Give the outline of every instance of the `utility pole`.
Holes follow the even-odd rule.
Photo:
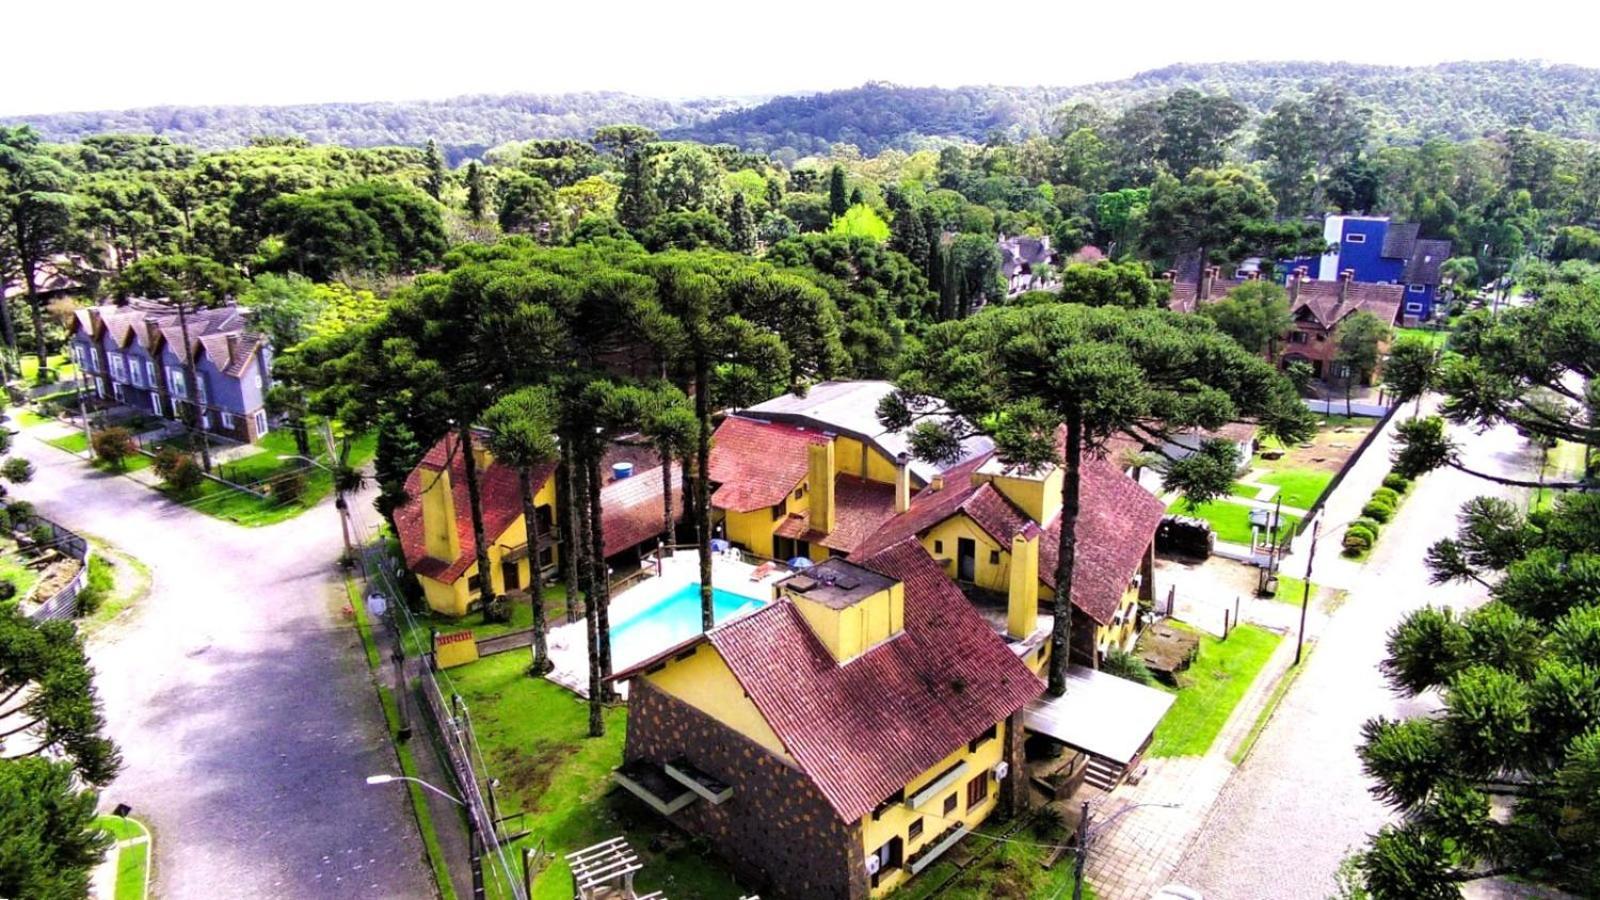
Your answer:
[[[1088,801],[1083,801],[1081,805],[1080,818],[1077,830],[1077,847],[1074,878],[1073,900],[1082,900],[1086,868],[1088,831],[1090,808]]]
[[[1294,663],[1296,667],[1302,662],[1307,612],[1311,590],[1311,580],[1316,549],[1322,522],[1318,521],[1313,528],[1312,538],[1307,557],[1307,562],[1304,582],[1301,614]]]
[[[344,548],[344,565],[350,565],[356,558],[351,539],[348,512],[348,506],[341,478],[341,469],[335,449],[334,440],[328,420],[323,417],[322,424],[323,437],[329,458],[329,470],[335,493],[335,508],[340,521]]]

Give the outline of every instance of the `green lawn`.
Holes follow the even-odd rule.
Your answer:
[[[990,900],[994,898],[1071,898],[1074,878],[1074,855],[1070,852],[1064,853],[1049,870],[1042,866],[1050,851],[1037,844],[1062,843],[1066,838],[1061,835],[1042,835],[1025,828],[1015,839],[1026,843],[1004,843],[995,848],[981,837],[969,836],[946,855],[893,894],[896,900],[923,900],[935,897],[945,900]],[[981,852],[985,854],[957,874],[958,861],[951,858]],[[982,825],[983,833],[993,833],[1005,827],[996,816]],[[1098,896],[1086,881],[1083,892],[1085,900],[1094,900]]]
[[[50,445],[74,454],[82,454],[88,449],[88,439],[84,432],[75,430],[70,433],[47,441]]]
[[[1282,638],[1274,633],[1252,625],[1235,627],[1227,641],[1200,632],[1201,645],[1195,662],[1179,676],[1180,688],[1175,691],[1177,699],[1156,730],[1150,753],[1153,757],[1198,756],[1206,753],[1231,714]]]
[[[1306,584],[1304,579],[1279,573],[1277,577],[1277,590],[1273,598],[1278,601],[1298,606],[1302,603]],[[1311,599],[1314,604],[1318,598],[1322,587],[1313,582],[1311,586]]]
[[[76,372],[75,366],[68,362],[65,354],[57,354],[46,358],[50,367],[56,371],[59,380],[66,380],[72,378]],[[30,383],[36,380],[39,368],[37,355],[26,355],[21,357],[22,378]]]
[[[23,428],[30,428],[44,423],[56,421],[54,418],[40,414],[31,409],[21,409],[14,413],[13,417],[18,427]]]
[[[411,624],[403,636],[403,645],[408,656],[416,656],[431,650],[431,632],[435,629],[445,633],[470,629],[479,640],[508,632],[527,629],[532,626],[532,605],[528,603],[512,604],[510,621],[502,623],[484,623],[482,614],[475,612],[459,619],[436,614],[431,611],[412,613]],[[548,583],[544,586],[548,624],[552,628],[565,623],[565,585],[560,583]]]
[[[1180,515],[1201,518],[1211,523],[1218,540],[1241,545],[1249,545],[1252,535],[1249,519],[1251,507],[1221,499],[1209,502],[1191,510],[1186,500],[1178,498],[1169,505],[1168,512]],[[1283,534],[1292,534],[1299,521],[1298,517],[1284,513],[1281,525]]]
[[[1581,478],[1585,471],[1585,458],[1586,448],[1581,444],[1563,440],[1558,442],[1549,452],[1545,463],[1544,474],[1545,481],[1560,482],[1572,481]],[[1561,492],[1543,488],[1534,489],[1530,503],[1533,510],[1546,510],[1554,503],[1554,499]]]
[[[1248,484],[1241,482],[1235,482],[1230,485],[1230,493],[1234,496],[1249,499],[1256,499],[1261,491],[1261,486],[1253,484]]]
[[[1402,328],[1395,329],[1395,338],[1404,337],[1420,338],[1429,342],[1437,348],[1441,349],[1445,346],[1449,333],[1448,331],[1425,328]]]
[[[0,579],[8,581],[16,586],[15,598],[23,598],[36,586],[42,576],[41,571],[26,566],[27,558],[21,556],[15,542],[9,539],[0,541]]]
[[[121,467],[114,467],[98,457],[91,462],[95,468],[105,472],[116,473],[130,472],[148,468],[153,462],[151,457],[136,452],[124,459]],[[63,450],[80,456],[84,454],[88,447],[88,438],[79,430],[47,441],[51,445]]]
[[[111,834],[116,841],[125,841],[145,836],[146,841],[121,848],[117,853],[117,871],[115,885],[115,900],[142,900],[146,896],[150,847],[148,831],[137,820],[108,815],[100,815],[95,823]]]
[[[736,898],[746,895],[722,867],[656,814],[624,792],[613,789],[608,773],[621,762],[627,711],[620,706],[606,709],[606,735],[597,739],[587,737],[588,705],[562,687],[525,675],[526,654],[511,651],[448,672],[444,689],[458,691],[466,701],[492,777],[501,779],[500,804],[511,831],[529,830],[516,847],[541,845],[556,858],[536,879],[533,900],[570,900],[575,890],[561,856],[617,834],[624,834],[644,865],[635,882],[640,891],[663,890],[673,897]]]
[[[1284,505],[1308,511],[1321,496],[1333,478],[1335,473],[1321,470],[1296,468],[1278,470],[1260,477],[1258,481],[1278,487],[1274,500],[1280,499]]]

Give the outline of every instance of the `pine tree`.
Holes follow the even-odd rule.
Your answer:
[[[865,202],[863,192],[859,186],[850,191],[849,202],[849,206],[856,206],[861,205]]]
[[[427,193],[436,200],[441,199],[447,175],[445,163],[436,141],[430,138],[427,143],[425,151],[425,166],[427,170],[423,186]]]
[[[623,226],[636,233],[650,225],[659,213],[659,205],[653,187],[649,165],[644,153],[636,151],[627,156],[622,186],[617,208],[617,218]]]
[[[783,192],[783,188],[777,177],[769,177],[766,182],[765,193],[765,200],[770,211],[780,211]]]
[[[732,249],[742,253],[751,253],[755,250],[756,230],[754,218],[743,193],[735,192],[732,199],[728,221],[728,227],[732,237]]]
[[[483,173],[480,165],[475,161],[469,164],[466,175],[467,187],[467,207],[469,214],[473,220],[483,220],[487,205],[486,189]]]
[[[849,206],[844,171],[842,166],[836,164],[832,169],[830,175],[829,193],[830,211],[834,217],[843,215]]]

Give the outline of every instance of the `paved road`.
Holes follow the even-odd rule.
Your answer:
[[[1394,696],[1378,672],[1387,632],[1408,610],[1428,604],[1466,605],[1483,600],[1482,589],[1429,585],[1423,556],[1429,544],[1454,530],[1455,515],[1462,501],[1478,494],[1505,494],[1508,490],[1453,470],[1440,470],[1418,482],[1366,565],[1353,572],[1347,604],[1329,620],[1304,673],[1291,689],[1251,755],[1227,785],[1210,814],[1202,834],[1179,867],[1177,879],[1218,900],[1253,900],[1257,898],[1323,898],[1331,895],[1338,863],[1390,818],[1389,810],[1372,798],[1355,753],[1362,723],[1373,715],[1408,716],[1434,707],[1432,697],[1409,700]],[[1459,435],[1470,443],[1466,455],[1472,466],[1501,475],[1536,471],[1536,461],[1511,429],[1498,429],[1481,436]],[[1382,466],[1387,448],[1373,446],[1371,460]],[[1336,541],[1319,546],[1317,565],[1321,569],[1323,555]],[[1300,574],[1291,559],[1284,571]]]
[[[365,775],[396,769],[356,633],[338,614],[344,603],[337,571],[338,525],[330,503],[272,529],[243,529],[179,507],[126,478],[98,475],[68,455],[25,434],[16,449],[35,463],[36,476],[13,492],[67,526],[107,540],[150,565],[153,591],[136,609],[95,637],[90,648],[110,733],[123,750],[124,771],[102,796],[105,804],[128,803],[153,826],[155,838],[154,892],[164,898],[430,897],[434,891],[403,789],[365,786]]]

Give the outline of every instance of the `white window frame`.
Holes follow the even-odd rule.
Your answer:
[[[182,369],[169,367],[167,371],[169,392],[175,399],[188,400],[187,383]]]
[[[121,354],[109,354],[111,376],[114,381],[126,381],[128,378],[126,370],[126,361]]]
[[[1423,304],[1414,302],[1408,302],[1406,305],[1406,312],[1421,312],[1423,309]]]
[[[1344,242],[1352,244],[1362,244],[1366,243],[1366,235],[1362,233],[1352,233],[1344,236]]]
[[[144,388],[144,377],[143,368],[139,360],[135,359],[128,360],[128,374],[129,382],[136,387]]]
[[[123,383],[119,382],[113,381],[112,386],[113,397],[116,402],[120,403],[124,401]]]
[[[266,435],[269,431],[267,416],[264,410],[258,410],[254,415],[255,422],[257,429],[257,438]]]
[[[206,380],[202,373],[196,372],[196,385],[199,404],[203,407],[209,406],[207,387]]]
[[[154,360],[148,358],[145,363],[148,378],[148,382],[150,390],[158,390],[159,386],[159,380],[156,374],[156,368]]]
[[[159,416],[162,415],[161,403],[159,394],[152,392],[150,395],[150,404],[152,408],[152,413]]]
[[[1425,293],[1426,289],[1426,286],[1421,284],[1410,284],[1406,286],[1409,293]]]
[[[219,410],[220,423],[222,428],[230,430],[234,427],[233,417],[230,412],[223,410]]]
[[[202,430],[207,431],[211,430],[211,421],[209,412],[201,411],[200,422]]]

